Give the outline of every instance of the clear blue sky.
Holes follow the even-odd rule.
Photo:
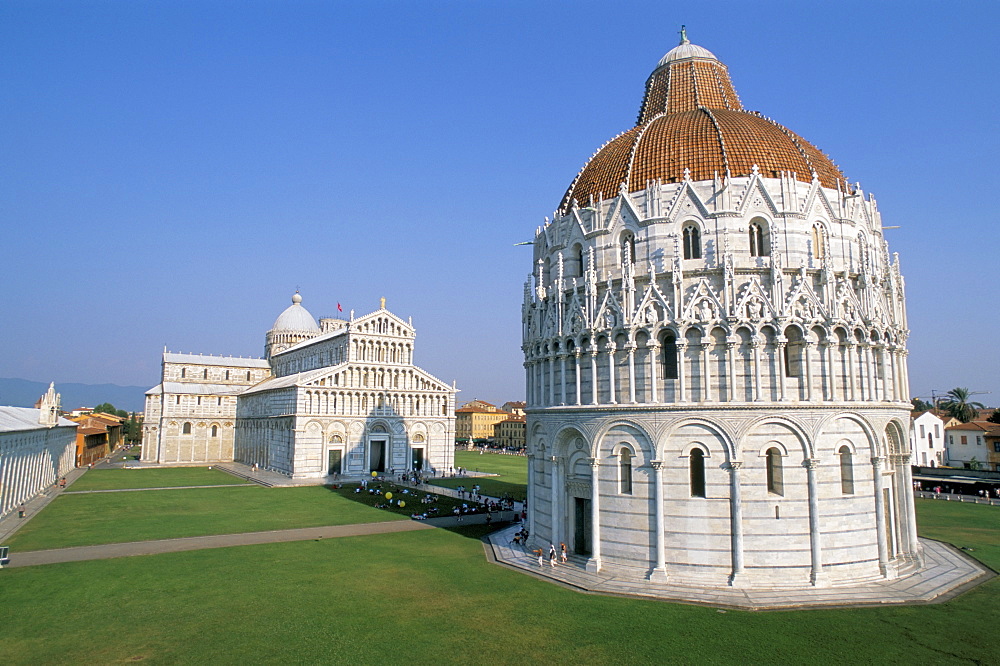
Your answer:
[[[459,382],[460,400],[523,398],[520,335],[521,286],[531,267],[531,249],[512,245],[530,237],[594,149],[634,123],[646,78],[686,23],[691,39],[726,62],[745,106],[773,117],[829,153],[851,179],[878,198],[892,247],[900,253],[909,295],[911,393],[966,386],[1000,405],[998,276],[997,170],[1000,51],[995,34],[1000,8],[992,2],[717,2],[711,3],[474,1],[434,2],[187,2],[7,0],[0,5],[0,300],[0,376],[45,381],[155,385],[161,349],[260,356],[265,333],[297,287],[315,316],[333,315],[339,302],[361,315],[377,308],[379,297],[418,328],[416,362],[438,377]]]

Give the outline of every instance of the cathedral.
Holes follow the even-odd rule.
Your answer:
[[[413,364],[415,330],[410,320],[405,321],[385,309],[384,298],[377,311],[355,319],[315,318],[302,306],[298,292],[265,336],[265,359],[249,359],[163,352],[162,383],[147,392],[142,457],[143,462],[191,464],[236,461],[281,473],[295,479],[322,479],[339,474],[359,476],[377,472],[409,470],[440,473],[454,467],[455,409],[456,390]]]
[[[923,554],[917,539],[906,432],[909,418],[904,284],[897,255],[889,255],[876,200],[848,181],[829,157],[776,120],[744,109],[724,63],[682,34],[681,43],[661,59],[647,79],[636,125],[603,144],[573,180],[554,215],[534,234],[534,264],[523,295],[523,347],[528,396],[529,522],[535,544],[564,543],[594,571],[609,571],[623,577],[702,586],[769,587],[825,586],[896,577],[918,568]]]

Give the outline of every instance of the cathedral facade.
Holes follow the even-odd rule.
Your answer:
[[[164,353],[163,382],[148,392],[142,460],[166,463],[197,463],[235,461],[275,471],[298,479],[406,470],[442,473],[454,466],[455,400],[456,390],[413,364],[414,326],[381,307],[370,315],[347,319],[325,318],[318,321],[302,306],[298,292],[265,336],[265,359],[244,359]]]
[[[904,288],[897,258],[889,254],[876,201],[848,182],[834,163],[810,143],[769,118],[744,110],[723,64],[712,53],[684,39],[660,61],[648,79],[637,125],[604,144],[575,178],[554,215],[534,235],[534,270],[523,291],[523,346],[528,396],[529,522],[538,543],[564,543],[594,570],[612,569],[626,576],[700,585],[773,586],[826,585],[897,576],[920,563],[906,438],[909,416]]]

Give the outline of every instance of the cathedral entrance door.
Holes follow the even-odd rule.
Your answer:
[[[423,469],[424,451],[422,448],[413,448],[412,451],[412,469],[415,471],[420,471]]]
[[[340,474],[342,470],[342,451],[338,449],[331,449],[328,453],[328,475]]]
[[[581,555],[589,555],[591,552],[592,536],[591,515],[591,500],[584,498],[574,498],[574,553]]]
[[[369,471],[381,472],[385,472],[385,458],[386,440],[374,440],[369,442],[370,452],[370,466]]]

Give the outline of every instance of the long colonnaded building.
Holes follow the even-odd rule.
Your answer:
[[[918,567],[922,551],[917,539],[906,432],[909,417],[904,286],[897,258],[889,254],[876,201],[846,180],[837,166],[813,145],[776,121],[743,108],[724,65],[710,52],[684,38],[660,60],[648,80],[636,125],[605,144],[574,179],[554,216],[534,235],[534,270],[523,290],[523,346],[528,399],[529,521],[536,544],[564,542],[594,570],[611,570],[622,576],[704,586],[809,587],[894,577]]]

